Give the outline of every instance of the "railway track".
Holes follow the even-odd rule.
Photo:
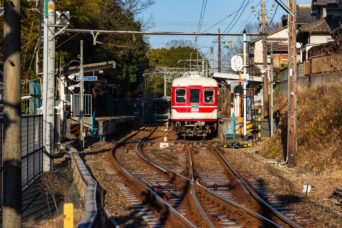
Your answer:
[[[192,156],[190,150],[188,151],[187,162],[188,165],[185,172],[185,176],[170,169],[155,161],[153,161],[144,153],[142,144],[136,147],[141,149],[136,150],[138,155],[152,166],[162,171],[173,180],[179,180],[188,183],[190,180],[191,190],[191,194],[194,198],[195,204],[199,209],[201,216],[205,220],[200,223],[189,218],[195,225],[202,227],[260,227],[264,226],[271,227],[282,227],[267,218],[256,213],[251,210],[223,197],[199,184],[195,179],[192,163]],[[153,187],[158,191],[163,186],[158,185]],[[167,187],[162,193],[168,192],[170,191]],[[169,182],[167,185],[171,185]],[[184,199],[184,196],[180,197]]]
[[[147,165],[144,161],[140,159],[132,148],[133,144],[125,144],[125,150],[119,150],[120,146],[124,145],[125,142],[123,142],[113,149],[113,164],[119,174],[116,181],[123,191],[125,196],[131,204],[137,215],[143,219],[149,227],[171,227],[175,226],[182,227],[195,227],[192,223],[187,220],[186,215],[188,218],[191,214],[184,210],[183,200],[179,197],[183,195],[182,190],[182,186],[177,186],[177,189],[168,186],[168,178],[163,171]],[[157,128],[156,128],[146,135],[139,141],[144,142],[154,133]],[[158,190],[156,189],[157,185],[161,186],[165,189],[168,188],[169,192]],[[138,149],[140,144],[136,144]],[[133,140],[132,136],[129,140]]]
[[[297,227],[299,226],[278,212],[265,202],[255,193],[251,187],[244,185],[244,180],[237,174],[233,171],[228,172],[229,164],[219,152],[214,146],[208,145],[212,154],[219,160],[222,166],[226,166],[225,171],[226,178],[219,176],[221,183],[214,180],[208,181],[211,177],[203,178],[198,172],[196,166],[197,161],[196,156],[196,148],[185,147],[186,159],[186,168],[183,174],[177,172],[151,159],[145,152],[144,144],[155,131],[156,128],[148,133],[144,133],[144,137],[137,144],[125,144],[125,149],[118,150],[120,146],[124,145],[124,142],[120,143],[113,151],[113,163],[119,174],[113,180],[123,192],[127,200],[131,203],[132,207],[136,212],[146,223],[149,227],[168,227],[176,225],[182,227]],[[127,138],[125,142],[129,140],[133,141],[140,132],[137,133]]]
[[[239,173],[235,170],[233,168],[218,149],[212,145],[208,145],[204,147],[205,150],[209,150],[212,155],[214,155],[219,164],[217,163],[218,166],[221,165],[222,170],[221,172],[205,173],[206,175],[201,174],[195,171],[196,177],[203,186],[207,187],[211,191],[216,193],[229,200],[231,200],[240,204],[247,208],[251,209],[257,213],[262,215],[276,223],[284,227],[299,227],[299,225],[295,223],[287,217],[274,208],[272,206],[256,193],[255,189],[249,185]],[[192,147],[191,150],[193,155],[198,153],[198,147]],[[279,203],[278,201],[273,203]]]

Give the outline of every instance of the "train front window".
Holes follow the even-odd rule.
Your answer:
[[[169,106],[170,106],[168,102],[169,101],[155,101],[154,104],[154,112],[157,114],[167,114],[169,111]]]
[[[190,103],[199,103],[200,99],[200,89],[190,89]]]
[[[204,92],[204,103],[210,104],[214,103],[215,99],[214,98],[214,90],[210,89],[205,89]]]
[[[176,89],[176,97],[175,99],[176,103],[185,103],[186,101],[186,90],[184,89]]]

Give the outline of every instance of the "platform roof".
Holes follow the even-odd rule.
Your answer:
[[[213,77],[214,79],[218,79],[235,80],[239,80],[239,74],[237,73],[224,73],[214,72]],[[252,82],[263,82],[263,77],[257,76],[250,76],[248,73],[247,75],[247,81]],[[242,81],[243,79],[243,73],[242,75]]]

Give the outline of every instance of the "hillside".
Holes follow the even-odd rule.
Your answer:
[[[298,92],[298,156],[297,165],[305,167],[319,173],[326,171],[338,171],[342,170],[342,136],[342,85],[334,85],[318,88],[313,88]],[[275,110],[279,109],[282,113],[280,124],[281,129],[275,136],[264,143],[263,156],[270,158],[284,159],[284,153],[286,148],[287,128],[287,98],[279,95],[275,99]]]

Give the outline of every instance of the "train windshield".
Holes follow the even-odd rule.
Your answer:
[[[200,89],[190,89],[190,103],[199,103],[200,101]]]
[[[209,104],[214,103],[214,90],[210,89],[205,89],[204,92],[204,103],[208,103]]]
[[[176,103],[185,103],[186,101],[186,90],[184,89],[176,89],[176,97],[175,99]]]
[[[170,106],[170,102],[167,100],[161,100],[159,101],[154,101],[154,113],[159,114],[167,114],[169,111]]]

